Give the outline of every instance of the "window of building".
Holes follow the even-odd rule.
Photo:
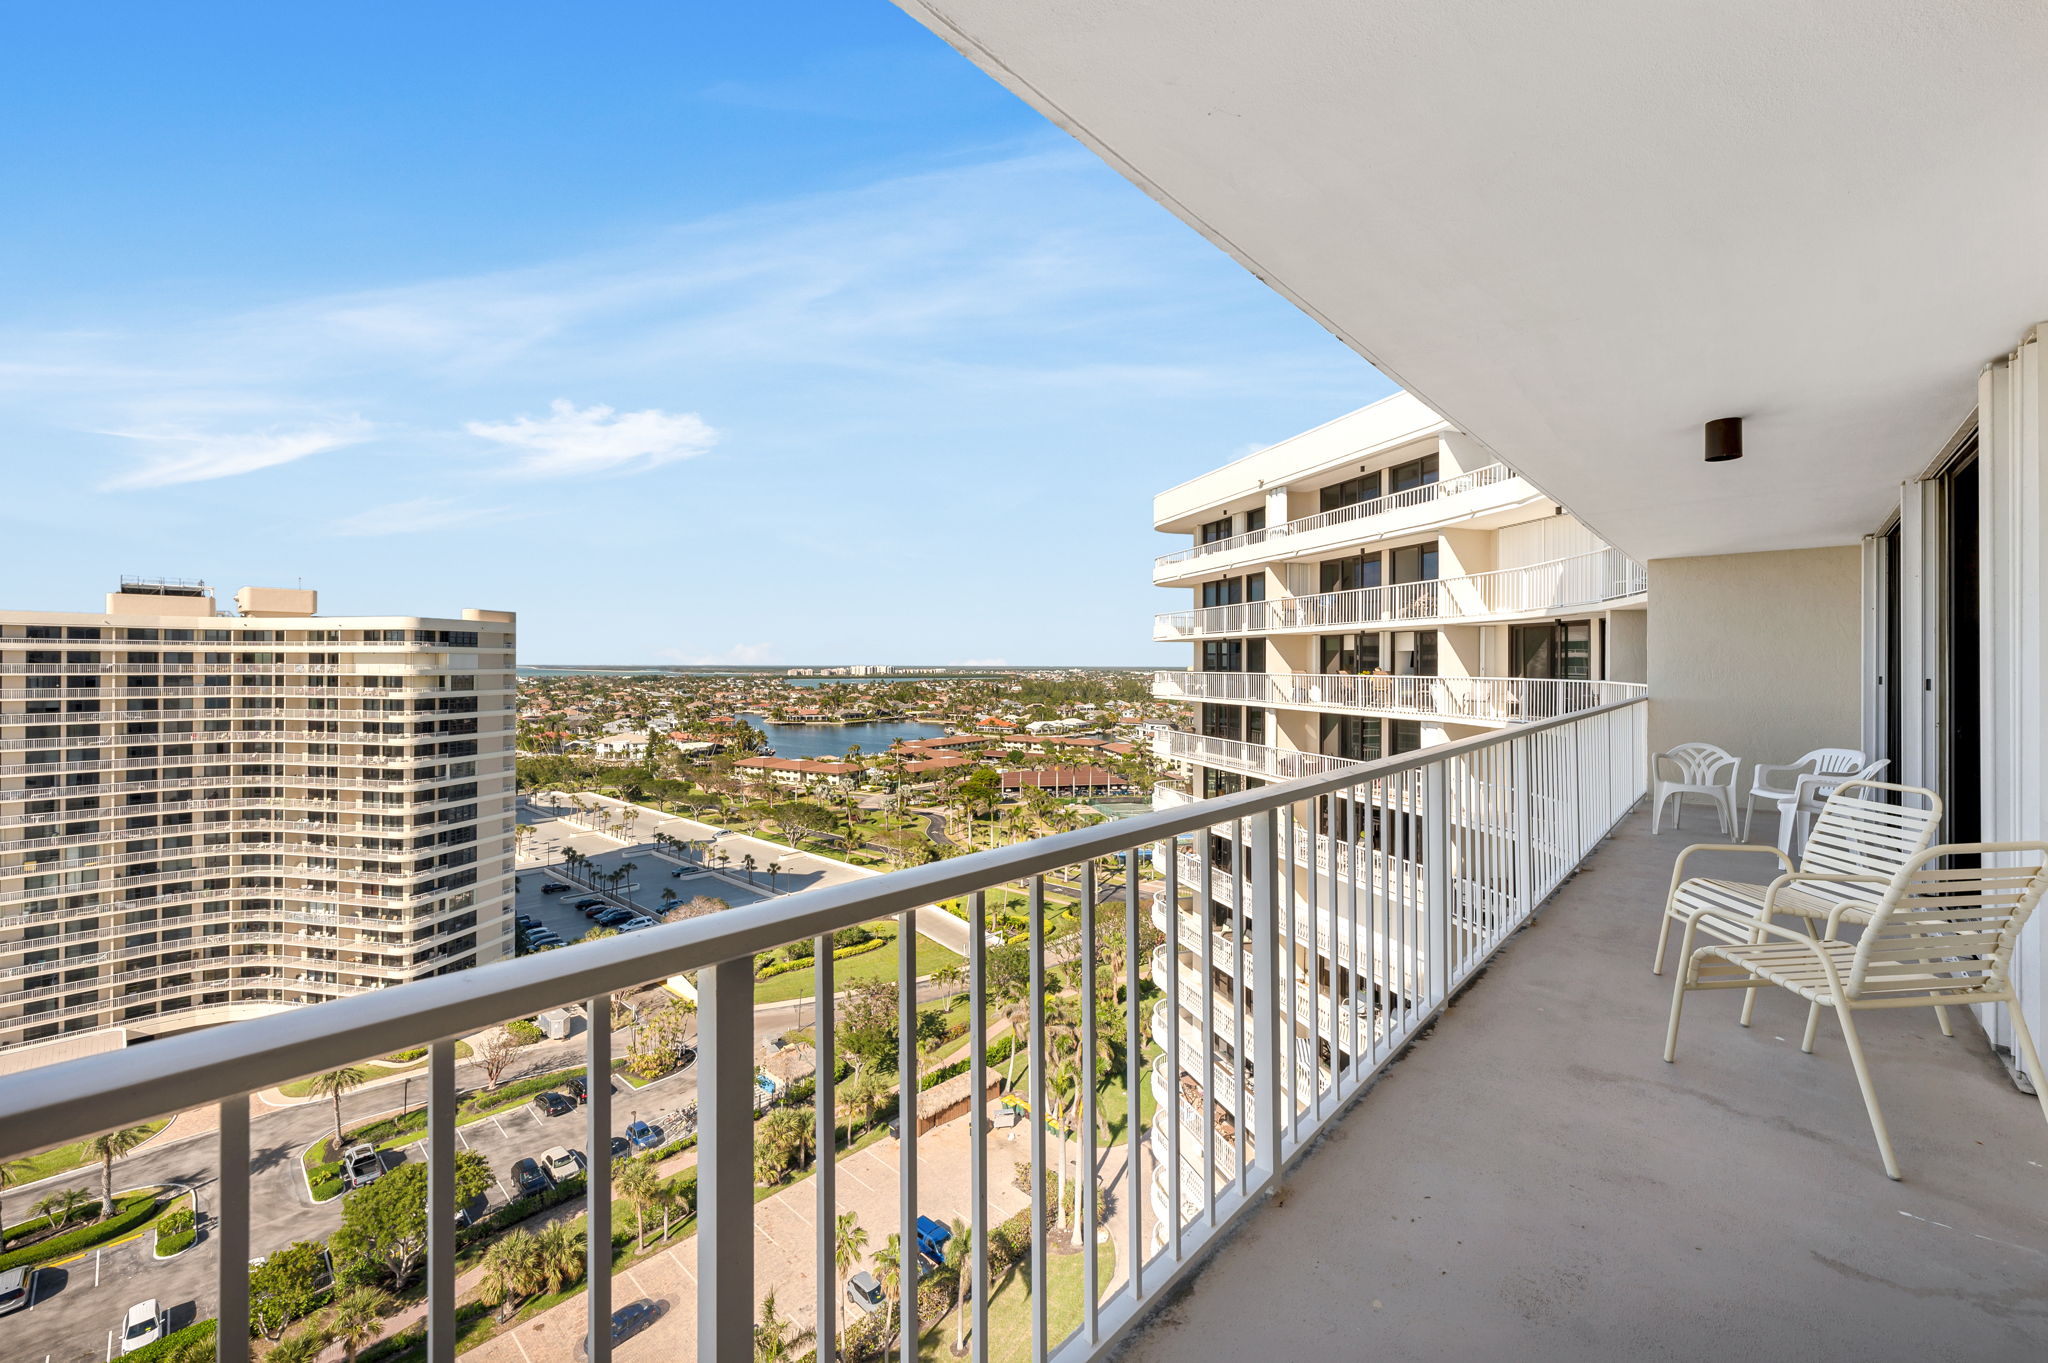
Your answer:
[[[1373,632],[1323,636],[1319,638],[1320,671],[1325,674],[1363,675],[1381,668],[1381,635]]]
[[[1201,588],[1201,603],[1204,608],[1238,604],[1243,600],[1244,579],[1240,577],[1230,577],[1204,583]]]
[[[1198,530],[1198,541],[1203,544],[1213,543],[1231,537],[1232,531],[1231,517],[1227,516],[1202,524]]]
[[[1321,490],[1319,512],[1329,512],[1376,499],[1381,495],[1381,475],[1377,472],[1362,474]]]
[[[1202,646],[1202,671],[1207,672],[1238,672],[1243,670],[1243,643],[1238,640],[1213,640],[1204,642]]]
[[[1419,721],[1395,720],[1388,722],[1388,755],[1393,756],[1415,751],[1423,746],[1422,726]]]
[[[1325,560],[1319,566],[1320,579],[1319,588],[1323,593],[1345,591],[1378,586],[1382,580],[1382,565],[1380,556],[1376,551],[1334,560]]]
[[[1393,467],[1388,474],[1389,491],[1396,493],[1435,483],[1438,479],[1439,456],[1433,453]]]

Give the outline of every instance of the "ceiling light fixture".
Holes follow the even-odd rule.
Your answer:
[[[1742,458],[1744,453],[1743,444],[1742,417],[1725,417],[1707,422],[1704,428],[1705,442],[1704,457],[1706,462],[1723,462]]]

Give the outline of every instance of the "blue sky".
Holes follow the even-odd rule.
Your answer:
[[[1149,644],[1149,614],[1179,602],[1149,585],[1151,494],[1185,477],[1391,392],[1375,371],[883,0],[768,6],[356,3],[9,6],[0,25],[0,459],[8,608],[89,609],[123,572],[321,589],[323,612],[451,613],[466,605],[519,610],[523,661],[1143,663],[1179,654]]]

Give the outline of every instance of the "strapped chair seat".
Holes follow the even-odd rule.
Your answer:
[[[1828,798],[1807,839],[1798,866],[1778,847],[1741,844],[1696,844],[1683,849],[1676,860],[1653,961],[1653,973],[1660,975],[1673,923],[1732,944],[1760,941],[1756,928],[1783,915],[1803,920],[1811,935],[1813,924],[1826,922],[1829,937],[1840,922],[1866,923],[1898,869],[1909,862],[1931,841],[1942,813],[1942,801],[1931,789],[1866,781],[1843,782]],[[1684,878],[1684,866],[1694,852],[1721,851],[1770,856],[1778,862],[1783,872],[1767,885],[1721,878]],[[1882,801],[1885,792],[1898,794],[1899,805]],[[1906,802],[1908,796],[1924,802],[1917,806]]]

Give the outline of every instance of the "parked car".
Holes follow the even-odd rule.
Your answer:
[[[33,1269],[17,1267],[0,1272],[0,1316],[23,1308],[28,1305],[31,1292]]]
[[[943,1265],[946,1247],[951,1238],[950,1227],[920,1214],[916,1219],[916,1237],[919,1254],[935,1265]]]
[[[587,897],[573,902],[570,907],[580,910],[584,910],[604,906],[606,901],[597,898]]]
[[[570,1079],[566,1086],[567,1092],[574,1102],[581,1104],[588,1102],[588,1085],[585,1076],[578,1075]]]
[[[349,1188],[360,1188],[373,1182],[385,1172],[382,1154],[375,1146],[367,1143],[360,1143],[349,1148],[343,1156],[343,1173],[345,1186]]]
[[[610,1158],[616,1160],[627,1157],[632,1153],[632,1146],[624,1136],[614,1136],[610,1139],[609,1150]]]
[[[888,1301],[879,1281],[868,1271],[861,1270],[847,1280],[846,1293],[848,1299],[860,1313],[870,1315],[882,1310]]]
[[[582,1172],[584,1165],[584,1156],[579,1152],[558,1146],[549,1149],[542,1154],[541,1165],[549,1177],[559,1182]]]
[[[610,1330],[611,1343],[614,1349],[623,1341],[636,1335],[653,1323],[659,1313],[655,1303],[647,1299],[641,1299],[615,1311],[611,1317]],[[590,1356],[590,1342],[587,1333],[579,1348],[578,1359],[587,1360]]]
[[[544,1118],[556,1117],[574,1112],[576,1105],[572,1100],[560,1092],[548,1091],[536,1095],[530,1105],[536,1116]]]
[[[542,894],[556,894],[568,891],[571,887],[564,883],[552,881],[544,884],[541,888]]]
[[[593,921],[601,926],[615,926],[638,916],[626,909],[614,907],[601,910],[591,915]]]
[[[542,1192],[550,1186],[548,1177],[533,1158],[527,1157],[516,1161],[512,1167],[511,1173],[519,1195],[526,1196]]]
[[[124,1355],[141,1349],[164,1337],[164,1317],[156,1299],[150,1299],[130,1307],[124,1318],[121,1335],[120,1353]]]
[[[643,1121],[636,1121],[629,1124],[626,1134],[631,1146],[638,1150],[652,1150],[663,1144],[660,1129]]]
[[[656,923],[650,919],[636,915],[632,917],[630,921],[619,924],[617,929],[620,933],[655,927]]]
[[[518,912],[515,916],[515,923],[518,928],[524,929],[534,927],[536,921],[530,915]]]
[[[685,1044],[678,1046],[677,1057],[677,1065],[679,1069],[693,1064],[697,1056],[696,1048],[692,1045]]]
[[[560,946],[565,944],[563,939],[557,934],[550,930],[543,929],[529,934],[526,939],[526,943],[529,950],[544,947]]]

